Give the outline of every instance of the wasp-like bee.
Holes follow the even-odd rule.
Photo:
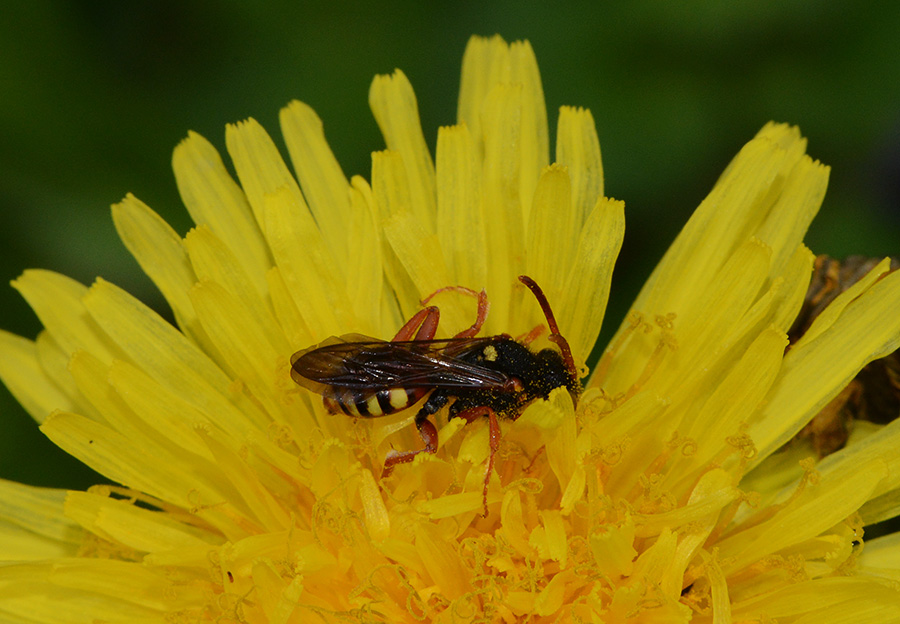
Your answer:
[[[846,445],[854,420],[865,420],[882,424],[900,417],[900,350],[871,362],[862,369],[846,388],[816,415],[796,437],[809,438],[817,454],[822,458]],[[820,254],[815,260],[813,275],[802,308],[788,333],[791,345],[802,337],[822,311],[839,295],[856,283],[879,263],[880,259],[861,256],[850,256],[841,261]],[[891,258],[890,271],[900,268],[900,260]]]
[[[544,293],[530,277],[521,275],[518,279],[531,290],[542,309],[551,333],[549,339],[559,347],[559,352],[550,347],[536,352],[508,335],[476,337],[486,319],[489,307],[485,290],[478,293],[462,287],[451,287],[439,290],[457,290],[478,298],[478,315],[473,325],[449,339],[435,340],[440,310],[434,306],[425,307],[410,319],[390,342],[353,334],[331,338],[292,355],[292,378],[300,385],[323,396],[326,407],[332,413],[342,412],[355,417],[379,417],[409,408],[427,396],[415,417],[414,421],[425,448],[398,452],[387,457],[383,468],[387,476],[396,464],[412,461],[420,452],[436,453],[438,440],[437,430],[429,418],[448,405],[448,418],[463,418],[468,422],[484,416],[489,418],[490,452],[484,481],[483,500],[486,514],[488,484],[500,438],[498,418],[515,420],[532,401],[548,398],[553,389],[565,387],[576,401],[582,389],[568,342],[561,334]],[[424,305],[437,293],[422,301]]]

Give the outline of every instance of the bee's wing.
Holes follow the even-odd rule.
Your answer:
[[[501,388],[510,378],[503,373],[465,361],[458,356],[488,343],[491,338],[474,338],[386,342],[357,334],[350,334],[339,337],[332,337],[317,345],[296,353],[292,357],[292,377],[299,385],[323,395],[333,388],[345,388],[363,391],[390,388]],[[441,352],[449,345],[453,345],[454,356]]]

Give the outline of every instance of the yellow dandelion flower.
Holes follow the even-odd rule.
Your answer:
[[[55,443],[119,485],[69,493],[0,481],[0,619],[6,622],[689,622],[900,622],[900,542],[895,534],[864,543],[864,526],[900,514],[900,421],[855,432],[846,447],[817,463],[801,445],[782,447],[868,363],[900,345],[900,274],[882,264],[837,299],[786,353],[786,332],[804,299],[813,259],[801,240],[824,195],[828,169],[808,157],[797,129],[770,123],[740,151],[657,267],[577,399],[560,387],[503,422],[483,516],[482,486],[490,449],[489,419],[438,418],[438,449],[381,476],[389,453],[421,448],[412,409],[370,420],[326,412],[321,398],[291,382],[291,355],[331,336],[355,333],[389,340],[430,294],[456,284],[489,294],[490,310],[481,335],[531,335],[534,348],[553,345],[531,330],[546,321],[540,306],[515,277],[529,274],[545,292],[580,370],[597,337],[624,228],[623,204],[604,197],[599,142],[588,110],[561,108],[553,163],[542,86],[530,45],[473,38],[464,55],[457,125],[440,128],[434,159],[425,146],[412,87],[401,72],[375,79],[369,100],[388,147],[373,156],[371,182],[344,174],[326,143],[321,122],[309,107],[296,101],[282,111],[281,123],[293,174],[264,130],[253,120],[227,127],[226,140],[237,182],[209,142],[193,133],[174,151],[178,187],[196,226],[183,237],[132,195],[112,209],[122,240],[170,302],[177,328],[117,287],[100,279],[89,288],[49,271],[28,271],[14,283],[46,327],[34,342],[3,332],[0,377]],[[474,323],[478,301],[457,290],[443,290],[432,301],[442,313],[436,336],[446,339]]]

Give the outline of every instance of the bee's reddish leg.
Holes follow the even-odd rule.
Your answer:
[[[469,423],[482,416],[488,416],[489,422],[489,440],[490,452],[486,468],[483,486],[483,517],[486,517],[488,513],[487,502],[487,496],[490,477],[492,473],[495,461],[495,456],[499,446],[501,435],[499,424],[496,413],[490,407],[484,406],[480,406],[464,410],[455,416],[465,419]]]
[[[417,417],[416,426],[425,445],[423,449],[399,452],[389,456],[385,460],[384,466],[382,474],[382,478],[386,478],[390,475],[395,465],[410,462],[420,453],[424,452],[433,453],[437,452],[438,434],[434,424],[425,417],[420,422]]]
[[[470,338],[477,335],[485,322],[490,308],[490,305],[487,299],[486,291],[483,288],[477,296],[478,300],[478,307],[476,319],[472,326],[456,334],[454,338]]]
[[[435,296],[441,292],[452,291],[460,292],[469,296],[475,297],[479,296],[477,292],[469,288],[462,286],[449,286],[440,288],[433,292],[422,300],[421,303],[424,307]]]
[[[546,327],[542,324],[539,324],[530,331],[515,338],[516,341],[529,345],[546,331]]]
[[[392,340],[392,342],[414,340],[428,340],[433,339],[438,326],[440,315],[439,308],[435,306],[429,306],[419,311],[404,324]]]
[[[451,286],[439,289],[432,293],[422,301],[422,305],[426,305],[434,296],[441,292],[453,290],[477,298],[478,302],[478,309],[476,319],[472,326],[456,334],[453,338],[469,338],[477,335],[486,320],[490,306],[484,289],[479,293],[471,289],[461,286]]]

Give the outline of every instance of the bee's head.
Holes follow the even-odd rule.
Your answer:
[[[579,380],[573,377],[565,360],[559,352],[550,348],[546,348],[535,354],[536,368],[537,372],[535,376],[538,381],[536,389],[542,398],[547,398],[552,390],[561,387],[566,387],[573,399],[577,401],[582,389]]]

